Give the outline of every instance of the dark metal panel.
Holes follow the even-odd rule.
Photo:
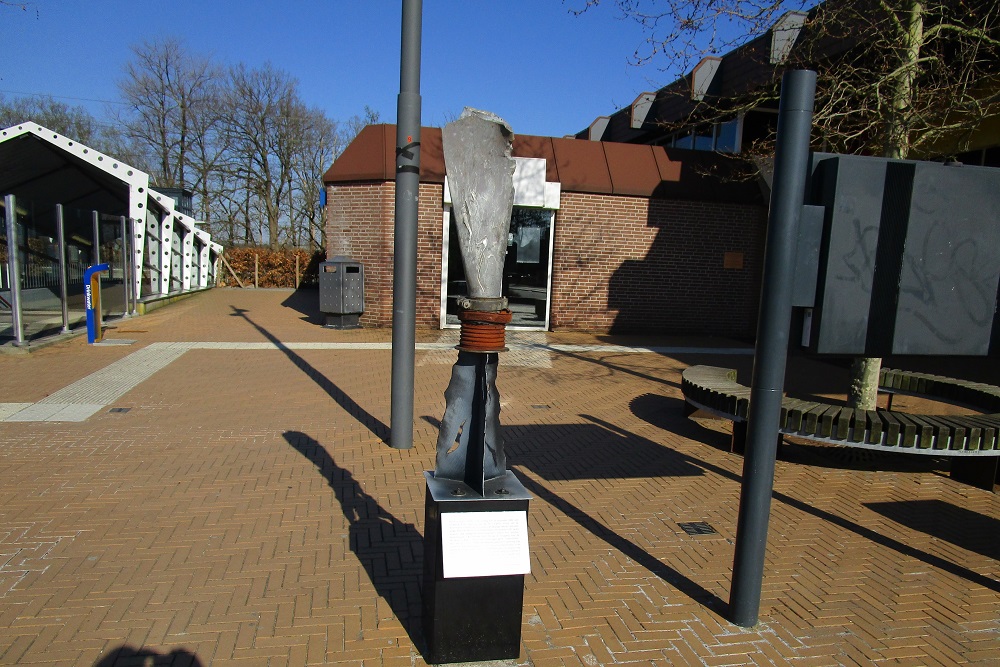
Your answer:
[[[882,165],[885,175],[877,245],[869,311],[868,328],[864,353],[870,356],[882,357],[891,353],[894,333],[903,253],[909,226],[909,212],[912,193],[915,163],[898,161],[868,160],[870,164]]]
[[[826,207],[823,250],[821,254],[817,304],[818,308],[813,319],[815,351],[820,353],[859,354],[865,349],[885,177],[884,163],[847,156],[831,156],[815,155],[814,181],[820,182],[818,203]]]
[[[944,354],[983,355],[988,354],[1000,277],[1000,170],[920,163],[915,165],[912,201],[909,208],[908,233],[902,257],[892,352],[896,354]]]
[[[824,207],[807,205],[802,207],[799,223],[799,233],[795,261],[792,301],[792,307],[813,307],[815,303],[819,264],[819,259],[823,228],[824,216]]]

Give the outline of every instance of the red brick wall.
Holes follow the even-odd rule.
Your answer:
[[[326,221],[328,256],[344,255],[361,262],[365,272],[365,312],[360,319],[363,326],[392,326],[393,255],[395,191],[395,182],[369,182],[327,187],[328,203]],[[420,184],[417,242],[417,326],[421,328],[436,328],[439,323],[443,185],[433,184]]]
[[[597,195],[564,192],[555,225],[551,322],[553,330],[581,330],[622,333],[649,332],[676,334],[707,334],[748,338],[754,336],[762,261],[765,212],[761,206],[699,202],[651,200],[641,197]],[[329,256],[345,254],[364,263],[366,275],[366,311],[361,320],[365,326],[391,326],[392,316],[392,249],[394,218],[394,182],[328,186],[327,233]],[[417,327],[436,328],[439,324],[442,243],[442,184],[421,184],[418,236]],[[729,264],[736,268],[724,268],[728,252]]]
[[[556,217],[551,323],[553,330],[568,329],[622,333],[647,332],[750,337],[754,336],[762,261],[765,212],[761,206],[564,193]],[[733,265],[742,257],[742,268],[723,268],[727,252]]]

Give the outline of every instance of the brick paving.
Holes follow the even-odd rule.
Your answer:
[[[131,354],[167,343],[196,343],[136,384],[96,401],[102,408],[81,422],[0,422],[0,663],[28,665],[421,665],[420,589],[424,487],[422,471],[430,468],[450,367],[443,332],[418,332],[413,450],[388,449],[390,353],[384,344],[358,350],[300,343],[388,343],[389,331],[334,331],[320,328],[308,294],[218,289],[118,324],[109,337],[137,340],[132,346],[91,347],[78,337],[26,355],[0,356],[0,404],[38,405]],[[950,480],[946,461],[899,455],[857,455],[830,447],[790,445],[778,462],[760,624],[748,631],[725,620],[743,459],[726,451],[728,423],[683,416],[679,371],[695,362],[727,365],[749,374],[750,356],[710,353],[711,342],[548,334],[548,348],[517,349],[498,372],[509,461],[534,498],[529,515],[532,568],[525,587],[521,665],[1000,665],[1000,498]],[[836,394],[844,370],[795,356],[790,361],[789,388],[818,395]],[[689,536],[680,523],[707,522],[716,533]],[[638,353],[621,346],[635,343],[660,349]],[[970,372],[989,373],[988,364],[974,363]]]

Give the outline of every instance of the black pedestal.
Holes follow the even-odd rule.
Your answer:
[[[360,328],[360,324],[359,320],[361,313],[343,314],[334,314],[326,313],[324,327],[335,329],[349,329]]]
[[[499,557],[475,558],[474,553],[484,542],[482,531],[491,531],[494,525],[499,531],[486,536],[486,541],[501,539],[499,535],[521,519],[518,513],[523,513],[525,522],[530,496],[510,470],[505,476],[487,482],[484,496],[480,496],[463,482],[435,478],[433,473],[426,472],[427,490],[425,505],[423,598],[423,627],[428,650],[427,661],[433,664],[511,659],[519,657],[523,601],[524,573],[494,574],[494,572],[516,570],[521,562],[518,557],[507,558],[508,546],[520,545],[527,550],[526,533],[520,538],[512,533],[502,546],[492,552]],[[442,514],[463,513],[451,520],[472,521],[473,527],[457,537],[451,524],[443,536]],[[481,571],[481,576],[444,576],[471,569]],[[461,544],[464,537],[476,544]],[[487,513],[474,518],[470,513]]]

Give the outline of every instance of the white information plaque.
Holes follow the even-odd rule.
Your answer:
[[[525,574],[530,573],[530,562],[527,527],[527,513],[523,511],[492,511],[488,512],[441,512],[442,560],[444,578],[494,576]]]

